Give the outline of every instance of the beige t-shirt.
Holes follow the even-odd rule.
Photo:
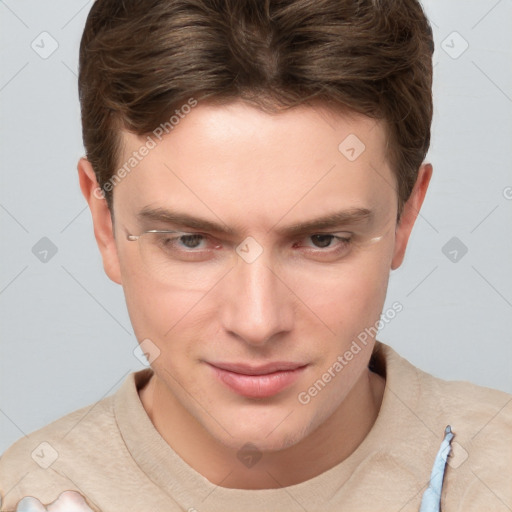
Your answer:
[[[436,378],[417,369],[385,344],[377,343],[375,355],[375,370],[387,379],[381,408],[374,426],[359,447],[340,464],[307,481],[280,489],[254,490],[227,489],[213,484],[187,464],[161,437],[143,408],[138,393],[152,374],[150,367],[130,374],[115,394],[65,416],[17,441],[0,457],[0,481],[1,511],[15,510],[22,497],[35,496],[45,505],[54,501],[65,490],[79,491],[93,510],[105,512],[161,512],[187,511],[192,512],[313,511],[418,511],[423,493],[428,486],[432,467],[448,424],[455,435],[452,444],[452,455],[446,468],[441,502],[443,511],[512,511],[512,395],[463,382],[449,382]]]

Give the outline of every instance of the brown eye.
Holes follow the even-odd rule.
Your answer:
[[[204,238],[204,236],[199,234],[185,234],[187,235],[182,235],[179,239],[183,245],[184,246],[189,249],[193,249],[197,248],[200,243]]]
[[[312,235],[307,235],[293,247],[302,251],[304,257],[315,260],[324,262],[341,260],[351,252],[352,237],[352,233],[347,233],[343,232],[334,234],[330,233],[316,233]]]
[[[326,234],[316,234],[318,235],[313,235],[312,234],[311,239],[316,246],[320,248],[324,248],[329,247],[331,242],[335,238],[334,235]]]

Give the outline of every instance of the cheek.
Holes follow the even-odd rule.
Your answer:
[[[387,251],[385,255],[376,253],[360,259],[334,266],[312,268],[302,274],[300,282],[296,281],[296,287],[297,295],[310,310],[317,315],[316,320],[320,319],[338,336],[342,336],[344,340],[352,337],[369,325],[374,323],[380,316],[385,299],[389,277],[389,269],[387,261]]]
[[[176,336],[176,330],[183,332],[187,325],[187,319],[194,314],[194,305],[200,300],[201,296],[199,292],[168,287],[164,287],[160,284],[152,281],[145,275],[136,271],[131,271],[123,277],[123,287],[128,311],[137,339],[141,340],[147,338],[154,339],[157,344],[166,344]]]

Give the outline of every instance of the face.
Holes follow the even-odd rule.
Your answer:
[[[175,409],[185,412],[222,444],[236,448],[249,440],[263,450],[278,450],[299,442],[329,418],[366,371],[374,340],[369,337],[356,353],[353,343],[364,330],[379,321],[385,298],[390,270],[399,266],[414,219],[405,211],[403,224],[396,226],[397,202],[396,181],[385,157],[385,130],[382,124],[363,116],[329,112],[320,106],[299,108],[271,116],[238,101],[222,107],[199,103],[162,139],[152,136],[156,144],[114,188],[114,238],[110,238],[105,206],[91,206],[107,274],[124,287],[127,305],[137,340],[149,343],[155,377]],[[148,139],[124,132],[125,147],[121,162],[126,162]],[[126,235],[139,235],[148,230],[181,231],[177,234],[146,234],[131,242]],[[353,358],[339,360],[352,347]],[[309,392],[320,378],[324,384]]]

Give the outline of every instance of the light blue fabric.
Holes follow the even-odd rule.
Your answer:
[[[454,436],[451,430],[451,426],[449,424],[445,429],[445,435],[435,459],[431,474],[429,485],[423,495],[419,512],[440,512],[441,494],[442,492],[443,482],[447,459],[451,451],[451,442]]]

